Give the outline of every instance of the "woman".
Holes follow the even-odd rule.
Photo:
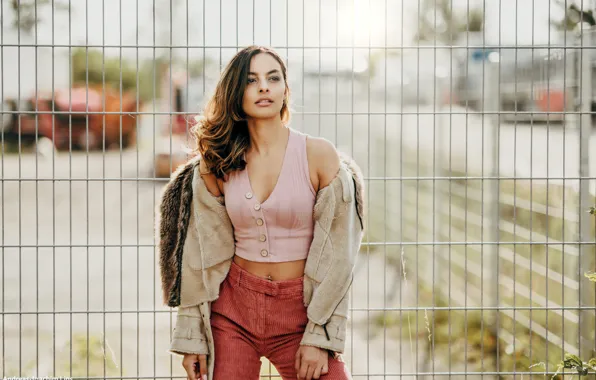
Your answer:
[[[290,128],[289,91],[286,66],[276,52],[268,48],[252,46],[239,52],[228,64],[205,111],[193,130],[197,143],[197,157],[178,169],[162,195],[159,224],[160,260],[165,303],[179,308],[170,351],[184,356],[183,365],[190,378],[219,379],[259,379],[261,356],[267,357],[284,379],[348,379],[350,375],[340,356],[344,348],[349,289],[362,235],[362,181],[359,169],[349,158],[339,155],[331,143],[323,139],[311,137]]]

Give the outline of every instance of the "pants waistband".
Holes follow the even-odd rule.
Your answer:
[[[287,280],[274,281],[259,277],[247,271],[241,267],[232,260],[231,266],[227,278],[234,286],[239,286],[257,292],[273,296],[296,297],[302,297],[303,291],[303,284],[304,278],[300,277],[295,279]]]

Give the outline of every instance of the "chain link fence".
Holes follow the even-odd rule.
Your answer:
[[[272,46],[287,60],[292,98],[292,128],[326,138],[353,157],[363,169],[367,185],[367,231],[354,281],[345,359],[354,378],[483,377],[550,376],[578,371],[557,366],[571,353],[586,361],[595,356],[595,287],[584,274],[595,272],[595,217],[587,211],[596,203],[593,114],[593,30],[578,24],[564,31],[547,27],[551,18],[569,18],[552,7],[520,2],[444,1],[328,1],[60,0],[2,1],[0,20],[0,98],[2,102],[0,216],[2,251],[2,376],[64,376],[80,378],[185,378],[180,359],[167,353],[176,310],[162,306],[154,235],[155,203],[173,168],[188,159],[190,117],[199,113],[231,56],[250,43]],[[263,357],[262,378],[279,378],[274,367]]]

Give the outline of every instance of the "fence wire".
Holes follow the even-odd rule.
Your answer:
[[[353,285],[345,357],[353,378],[394,379],[408,377],[505,377],[578,375],[582,368],[562,368],[567,354],[577,355],[591,377],[596,369],[588,360],[596,356],[595,284],[587,277],[596,270],[595,253],[596,159],[593,127],[594,97],[594,32],[591,1],[371,0],[232,1],[180,0],[0,0],[1,197],[2,285],[2,376],[64,376],[76,378],[186,378],[181,361],[167,353],[176,311],[162,305],[154,231],[156,202],[172,171],[189,158],[191,117],[200,113],[229,59],[243,47],[253,44],[272,46],[288,64],[293,128],[329,140],[353,157],[363,169],[367,188],[367,228]],[[262,357],[261,378],[280,378],[274,366]]]

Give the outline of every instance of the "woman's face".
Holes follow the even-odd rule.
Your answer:
[[[286,86],[281,69],[281,67],[277,60],[267,53],[259,53],[252,58],[246,87],[243,98],[243,111],[251,118],[268,119],[270,118],[279,117],[285,96]]]

